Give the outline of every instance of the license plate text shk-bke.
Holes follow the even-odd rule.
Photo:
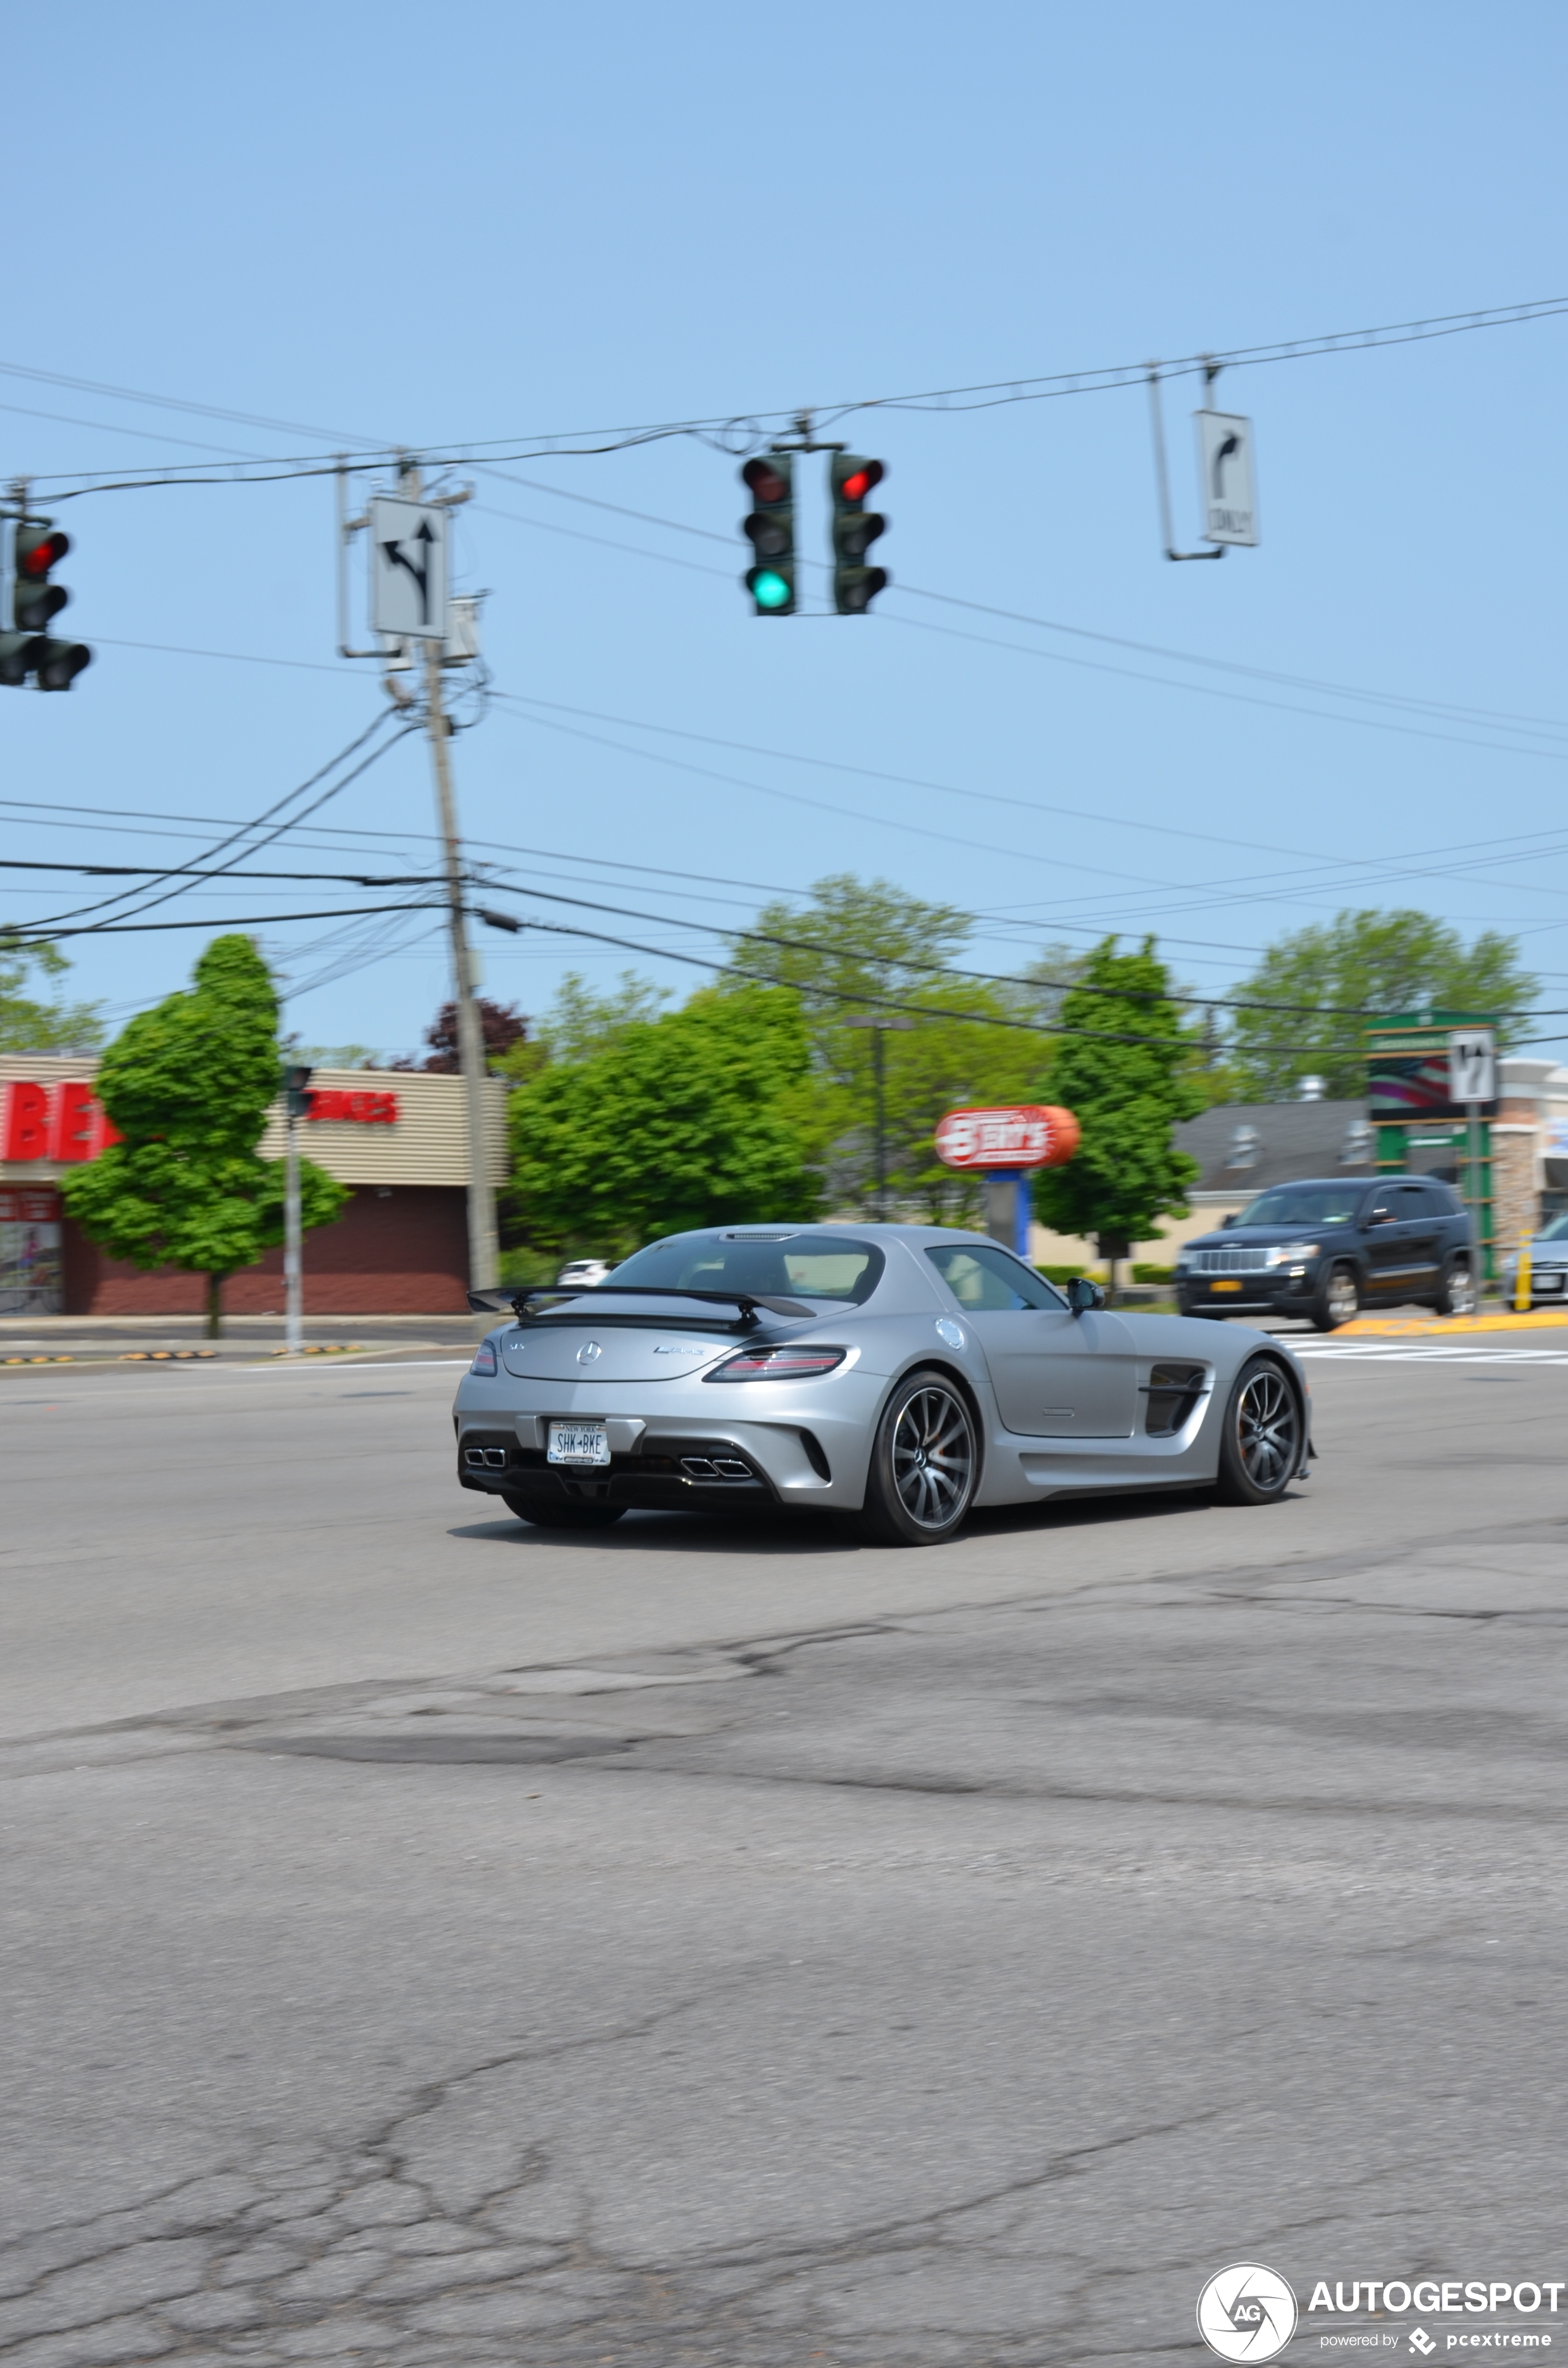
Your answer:
[[[604,1466],[610,1463],[610,1455],[606,1427],[601,1423],[579,1423],[553,1420],[550,1423],[547,1458],[550,1463]]]

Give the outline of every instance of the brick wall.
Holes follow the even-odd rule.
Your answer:
[[[305,1234],[303,1245],[304,1308],[307,1315],[465,1313],[467,1275],[466,1194],[460,1187],[400,1185],[392,1188],[357,1187],[338,1221]],[[113,1315],[198,1314],[204,1308],[204,1278],[166,1269],[145,1272],[108,1258],[67,1220],[62,1231],[65,1312]],[[285,1304],[281,1248],[271,1251],[259,1265],[234,1274],[225,1286],[223,1306],[230,1315],[281,1313]]]
[[[1537,1156],[1537,1131],[1533,1123],[1494,1121],[1491,1133],[1494,1242],[1499,1254],[1513,1249],[1538,1229],[1540,1222],[1540,1195],[1536,1180]]]

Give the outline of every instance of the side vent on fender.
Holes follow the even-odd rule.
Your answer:
[[[1207,1369],[1199,1364],[1160,1360],[1151,1367],[1149,1382],[1143,1386],[1147,1400],[1145,1429],[1150,1436],[1168,1436],[1184,1429],[1206,1387]]]

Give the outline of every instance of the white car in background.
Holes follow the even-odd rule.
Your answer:
[[[557,1286],[584,1288],[596,1286],[604,1281],[612,1269],[609,1262],[588,1258],[570,1261],[561,1270],[557,1278]]]
[[[1568,1306],[1568,1212],[1553,1217],[1528,1244],[1530,1269],[1530,1304],[1532,1307]],[[1504,1263],[1503,1282],[1505,1302],[1511,1306],[1517,1301],[1519,1255],[1517,1250],[1509,1255]]]

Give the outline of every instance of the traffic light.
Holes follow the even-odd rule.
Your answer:
[[[739,472],[756,506],[743,522],[743,530],[752,542],[756,562],[744,579],[758,615],[781,616],[795,610],[795,565],[792,454],[775,451],[748,461]]]
[[[50,582],[51,571],[71,548],[68,535],[51,529],[50,521],[34,519],[18,522],[13,541],[12,620],[15,632],[0,634],[0,685],[16,688],[35,673],[40,689],[66,691],[76,676],[91,662],[92,652],[86,645],[50,636],[44,629],[71,598],[64,586]]]
[[[846,453],[834,454],[829,473],[833,504],[834,598],[835,611],[842,615],[863,615],[889,580],[886,570],[863,564],[869,548],[884,531],[888,522],[882,515],[865,510],[866,498],[886,474],[883,462]]]

